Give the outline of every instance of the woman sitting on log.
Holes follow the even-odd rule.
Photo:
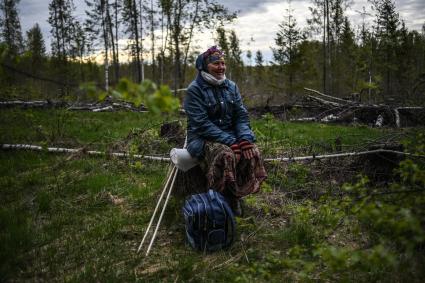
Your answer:
[[[187,150],[194,157],[199,159],[202,170],[206,174],[207,186],[223,194],[227,199],[230,205],[237,216],[242,214],[240,203],[240,198],[252,193],[258,192],[261,183],[267,176],[258,147],[254,144],[255,138],[250,126],[248,113],[242,102],[239,90],[236,84],[225,76],[226,66],[223,53],[215,46],[214,46],[198,56],[196,63],[198,74],[195,80],[189,85],[184,103],[184,108],[188,118],[187,141]]]

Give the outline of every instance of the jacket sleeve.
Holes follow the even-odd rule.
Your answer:
[[[188,126],[199,136],[207,140],[218,142],[223,144],[230,145],[234,144],[236,141],[235,137],[225,132],[218,127],[209,119],[207,111],[207,105],[205,100],[202,95],[201,90],[195,87],[192,87],[187,90],[187,95],[184,102],[184,108],[187,115],[189,121]]]
[[[255,142],[255,136],[251,129],[250,124],[249,115],[247,110],[243,104],[241,96],[238,88],[235,84],[234,88],[235,92],[235,102],[234,107],[233,120],[235,131],[236,136],[238,141],[245,140],[251,142]]]

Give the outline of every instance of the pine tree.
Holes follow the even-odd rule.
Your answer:
[[[261,105],[264,105],[265,97],[265,93],[266,89],[264,89],[264,62],[264,58],[262,52],[259,50],[257,50],[255,56],[255,73],[254,84],[256,85],[260,85],[263,87],[262,88],[258,90],[256,90],[260,92],[261,101]]]
[[[229,37],[229,43],[230,53],[228,57],[229,66],[230,70],[229,74],[230,79],[239,81],[242,79],[241,76],[243,72],[244,64],[243,66],[242,55],[242,51],[240,48],[240,43],[235,31],[231,29]]]
[[[396,51],[398,64],[395,76],[397,81],[396,92],[398,95],[398,100],[404,104],[410,104],[419,105],[424,103],[423,98],[421,99],[420,89],[417,88],[421,82],[425,85],[425,34],[421,34],[416,31],[408,31],[405,25],[404,21],[401,22],[402,27],[399,32],[399,37],[400,43]]]
[[[293,10],[289,7],[286,14],[283,22],[279,26],[279,30],[277,34],[275,39],[275,43],[276,47],[272,49],[273,53],[273,57],[276,62],[281,68],[284,72],[285,77],[281,80],[288,83],[287,89],[289,96],[293,95],[294,90],[294,86],[297,69],[297,60],[299,56],[299,51],[298,46],[304,37],[297,25],[296,19],[293,16]]]
[[[32,72],[38,72],[42,66],[46,53],[45,43],[38,23],[36,23],[31,29],[26,32],[27,37],[26,42],[26,50],[30,52],[31,56],[31,64]]]
[[[225,56],[229,56],[230,54],[229,49],[229,45],[227,37],[226,31],[223,27],[219,27],[216,31],[217,35],[217,41],[222,51],[224,52]]]
[[[376,12],[375,28],[375,32],[378,45],[376,50],[379,68],[384,80],[383,87],[382,97],[385,101],[388,96],[392,96],[394,93],[394,88],[393,83],[395,79],[395,71],[398,65],[395,52],[399,43],[398,35],[400,22],[398,13],[395,10],[395,3],[391,0],[376,0],[372,3]]]
[[[336,48],[335,53],[333,69],[334,76],[333,89],[335,94],[343,94],[347,95],[355,91],[359,75],[357,65],[358,60],[357,57],[358,56],[357,47],[355,41],[355,36],[349,21],[347,17],[346,17],[340,29],[341,29],[340,33],[338,36],[338,44],[334,47]]]
[[[31,29],[26,32],[27,37],[26,44],[26,50],[31,51],[33,57],[37,57],[40,58],[45,57],[46,49],[45,44],[41,30],[38,23],[36,23]]]
[[[79,73],[81,81],[85,82],[84,65],[84,57],[88,54],[90,42],[88,42],[88,38],[80,22],[75,21],[72,27],[72,33],[71,52],[70,56],[74,61],[78,61],[79,65]]]
[[[257,50],[256,53],[255,62],[257,67],[263,67],[263,65],[264,61],[262,52],[259,50]]]
[[[0,3],[0,40],[8,46],[10,54],[15,55],[19,54],[23,49],[23,41],[20,22],[18,15],[17,6],[21,0],[2,0]]]

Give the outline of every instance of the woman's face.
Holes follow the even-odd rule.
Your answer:
[[[208,73],[215,77],[215,78],[219,80],[224,78],[225,73],[226,69],[226,65],[224,61],[220,60],[217,60],[217,61],[210,63],[207,65],[207,69]]]

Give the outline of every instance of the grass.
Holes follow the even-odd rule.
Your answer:
[[[383,129],[371,128],[364,125],[345,126],[334,124],[308,123],[294,122],[281,122],[267,115],[261,119],[253,121],[252,125],[253,129],[257,136],[258,142],[263,149],[264,154],[267,156],[303,154],[317,154],[334,151],[338,149],[343,150],[358,150],[364,148],[365,145],[378,142],[382,138],[388,138],[401,133],[396,132],[392,129]]]
[[[69,155],[55,155],[44,152],[0,151],[0,281],[143,282],[232,282],[355,281],[382,280],[392,265],[384,262],[381,269],[368,270],[355,266],[344,266],[346,260],[356,262],[348,256],[369,241],[360,233],[357,222],[337,209],[340,205],[332,199],[319,198],[315,193],[340,189],[341,182],[332,183],[328,177],[317,177],[317,168],[301,164],[269,166],[269,178],[260,194],[246,198],[246,216],[238,219],[238,240],[230,249],[207,255],[193,251],[185,245],[183,220],[181,214],[182,199],[172,198],[150,258],[146,258],[136,250],[152,213],[166,174],[164,163],[102,157],[94,158],[79,154]],[[124,145],[121,149],[131,149],[131,145],[146,145],[141,150],[150,150],[165,154],[171,145],[158,137],[159,120],[146,114],[122,112],[100,113],[8,109],[1,112],[0,143],[25,143],[68,146],[73,147],[89,145],[90,148],[103,150],[114,149],[117,144]],[[399,131],[330,125],[290,123],[261,119],[252,123],[262,149],[270,155],[287,151],[290,147],[309,148],[308,150],[331,152],[336,138],[341,137],[344,148],[356,148],[361,143],[399,134]],[[366,250],[362,255],[370,262],[380,255],[378,250]],[[333,250],[329,247],[345,248]],[[139,135],[132,135],[138,129]]]
[[[101,150],[105,150],[108,146],[124,140],[130,133],[138,133],[146,131],[153,127],[157,130],[162,120],[147,113],[119,112],[110,113],[102,112],[99,113],[56,110],[28,110],[24,111],[17,109],[7,109],[0,111],[0,117],[3,121],[0,127],[1,134],[0,143],[39,143],[56,144],[64,146],[79,146],[84,145]]]

